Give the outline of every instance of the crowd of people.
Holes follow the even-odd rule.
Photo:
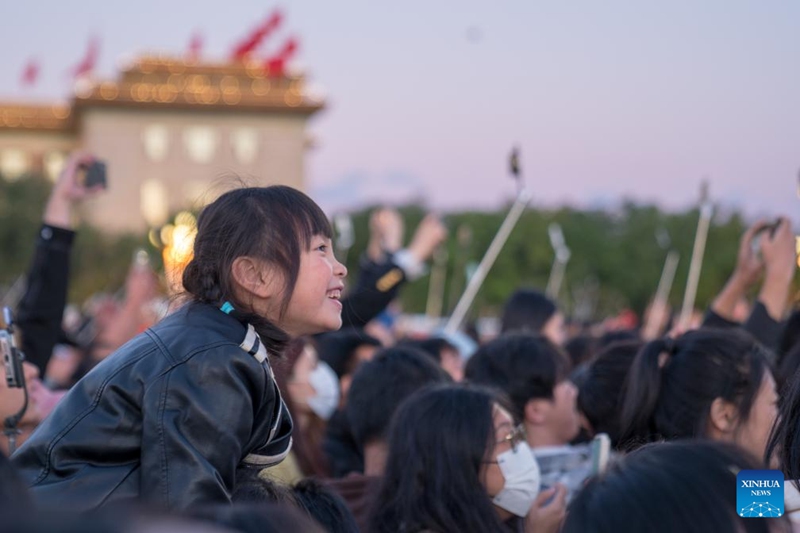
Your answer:
[[[555,302],[536,289],[523,287],[508,296],[496,337],[471,339],[442,330],[414,336],[400,331],[388,310],[405,284],[419,276],[448,233],[436,216],[426,216],[404,247],[404,222],[394,209],[376,210],[370,222],[370,241],[354,280],[334,255],[333,233],[326,214],[307,195],[286,186],[236,188],[206,206],[198,218],[193,254],[182,274],[183,293],[163,295],[156,272],[145,262],[134,262],[121,294],[96,296],[77,313],[66,312],[70,259],[78,205],[86,198],[103,192],[80,185],[79,170],[94,158],[78,153],[69,159],[47,202],[24,294],[15,311],[25,388],[10,387],[0,379],[0,415],[6,426],[0,443],[0,531],[124,532],[199,531],[366,533],[708,531],[800,531],[800,313],[790,303],[797,258],[791,220],[782,217],[773,231],[762,232],[768,222],[758,221],[743,236],[730,279],[695,328],[685,329],[667,316],[656,335],[612,321],[573,325]],[[785,514],[769,519],[741,518],[735,495],[739,471],[777,469],[785,474]]]

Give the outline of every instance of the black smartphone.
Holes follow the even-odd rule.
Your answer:
[[[782,220],[779,219],[774,222],[766,225],[759,229],[752,238],[751,245],[752,252],[757,255],[760,253],[760,247],[761,241],[766,234],[771,238],[774,235]]]
[[[7,387],[11,388],[23,388],[25,385],[22,363],[24,357],[21,351],[17,349],[13,334],[13,321],[11,311],[7,306],[3,310],[3,315],[5,322],[5,328],[0,331],[0,351],[2,354],[5,371]]]
[[[87,167],[84,185],[87,188],[92,188],[99,185],[107,189],[106,163],[103,161],[96,160]]]

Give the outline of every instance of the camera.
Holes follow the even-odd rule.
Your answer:
[[[106,164],[104,161],[96,160],[84,167],[86,171],[85,177],[82,184],[87,188],[91,188],[97,186],[101,186],[106,189],[107,187]]]
[[[5,367],[6,383],[9,388],[24,388],[25,384],[22,363],[24,356],[22,352],[17,348],[13,333],[13,320],[11,311],[7,306],[3,310],[3,315],[5,323],[5,329],[0,330],[0,352],[2,352],[3,362]]]

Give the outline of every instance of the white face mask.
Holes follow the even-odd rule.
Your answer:
[[[493,503],[517,516],[522,517],[526,516],[540,491],[541,479],[539,466],[532,452],[527,443],[523,442],[516,445],[516,450],[510,450],[499,454],[497,458],[499,466],[505,481],[503,489],[493,498]]]
[[[326,362],[319,361],[314,369],[309,376],[309,382],[315,391],[315,395],[308,399],[308,404],[314,413],[324,420],[328,420],[338,407],[340,395],[338,378],[336,374]]]

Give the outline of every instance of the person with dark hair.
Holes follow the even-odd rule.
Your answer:
[[[326,533],[323,529],[296,506],[284,504],[242,503],[223,506],[219,505],[202,508],[196,508],[191,517],[225,528],[225,531],[243,533],[285,533],[290,531],[294,533]]]
[[[666,338],[647,343],[637,355],[629,372],[621,418],[620,445],[627,450],[647,442],[685,438],[701,438],[735,443],[759,459],[763,459],[769,434],[777,415],[775,383],[763,348],[753,337],[738,329],[702,329],[688,332],[676,339]]]
[[[345,328],[337,331],[316,336],[315,341],[319,360],[325,362],[335,373],[340,382],[343,398],[346,397],[353,374],[360,364],[372,359],[375,353],[381,346],[381,341],[367,334],[363,330],[355,328]]]
[[[173,510],[205,503],[227,503],[234,488],[236,467],[241,463],[262,468],[281,462],[290,451],[292,423],[273,377],[269,357],[279,357],[290,338],[337,329],[341,324],[341,294],[346,268],[333,257],[330,224],[321,209],[306,195],[287,186],[257,187],[229,191],[204,208],[199,218],[192,258],[182,276],[188,302],[167,318],[130,341],[79,381],[13,458],[22,477],[40,503],[68,507],[78,512],[138,497]]]
[[[364,473],[352,473],[347,477],[328,481],[329,486],[342,496],[363,530],[366,525],[366,519],[375,487],[383,473],[387,451],[390,443],[387,439],[388,428],[394,412],[403,401],[417,391],[430,385],[449,382],[449,376],[442,370],[425,354],[407,347],[397,347],[381,350],[373,360],[361,366],[355,374],[345,412],[356,443],[364,458]]]
[[[579,428],[576,404],[577,389],[568,379],[569,363],[565,354],[555,345],[545,337],[521,333],[502,335],[478,349],[468,362],[466,370],[466,379],[473,383],[497,388],[511,399],[515,417],[523,421],[529,445],[533,448],[564,445],[577,435]]]
[[[774,533],[792,531],[789,522],[783,517],[764,520],[738,517],[736,496],[737,474],[740,470],[750,470],[763,468],[754,458],[739,448],[730,444],[694,441],[652,444],[637,450],[610,467],[605,473],[591,480],[572,502],[561,533],[617,533],[622,531],[702,533],[719,532]]]
[[[393,419],[388,440],[389,449],[384,476],[373,509],[369,530],[376,533],[404,531],[409,533],[428,531],[444,532],[477,531],[484,533],[519,531],[542,533],[557,531],[564,515],[566,491],[560,485],[540,492],[536,464],[524,439],[524,432],[494,393],[486,389],[456,385],[441,385],[417,393],[404,402]]]
[[[292,490],[298,506],[305,510],[327,533],[359,533],[359,528],[354,517],[340,496],[315,479],[305,479],[296,484]]]
[[[464,374],[464,366],[461,356],[457,347],[449,341],[443,337],[434,336],[426,339],[404,339],[399,342],[397,346],[405,346],[419,350],[429,355],[441,368],[447,372],[454,381],[459,382],[463,380]]]
[[[580,434],[580,420],[576,407],[577,389],[569,379],[569,358],[553,343],[543,336],[520,333],[502,335],[480,348],[467,363],[466,378],[469,382],[495,388],[509,397],[515,418],[521,421],[525,431],[527,444],[532,448],[541,469],[543,483],[551,486],[556,483],[564,484],[571,495],[591,472],[591,451],[588,445],[568,445]]]
[[[506,302],[501,319],[501,333],[518,332],[523,332],[540,334],[548,338],[556,345],[563,345],[566,340],[566,333],[563,314],[559,311],[557,305],[542,292],[532,289],[517,289]]]
[[[327,477],[329,473],[328,462],[322,450],[322,445],[328,421],[339,406],[340,397],[339,382],[335,373],[325,362],[319,360],[314,344],[309,338],[294,338],[285,351],[283,359],[275,363],[274,370],[276,381],[293,420],[294,425],[292,450],[285,461],[264,471],[263,474],[269,478],[290,485],[295,483],[305,476]]]
[[[598,354],[588,365],[582,381],[578,387],[577,407],[590,437],[605,432],[609,437],[613,448],[620,439],[620,415],[627,376],[637,354],[644,344],[638,341],[614,342]]]

